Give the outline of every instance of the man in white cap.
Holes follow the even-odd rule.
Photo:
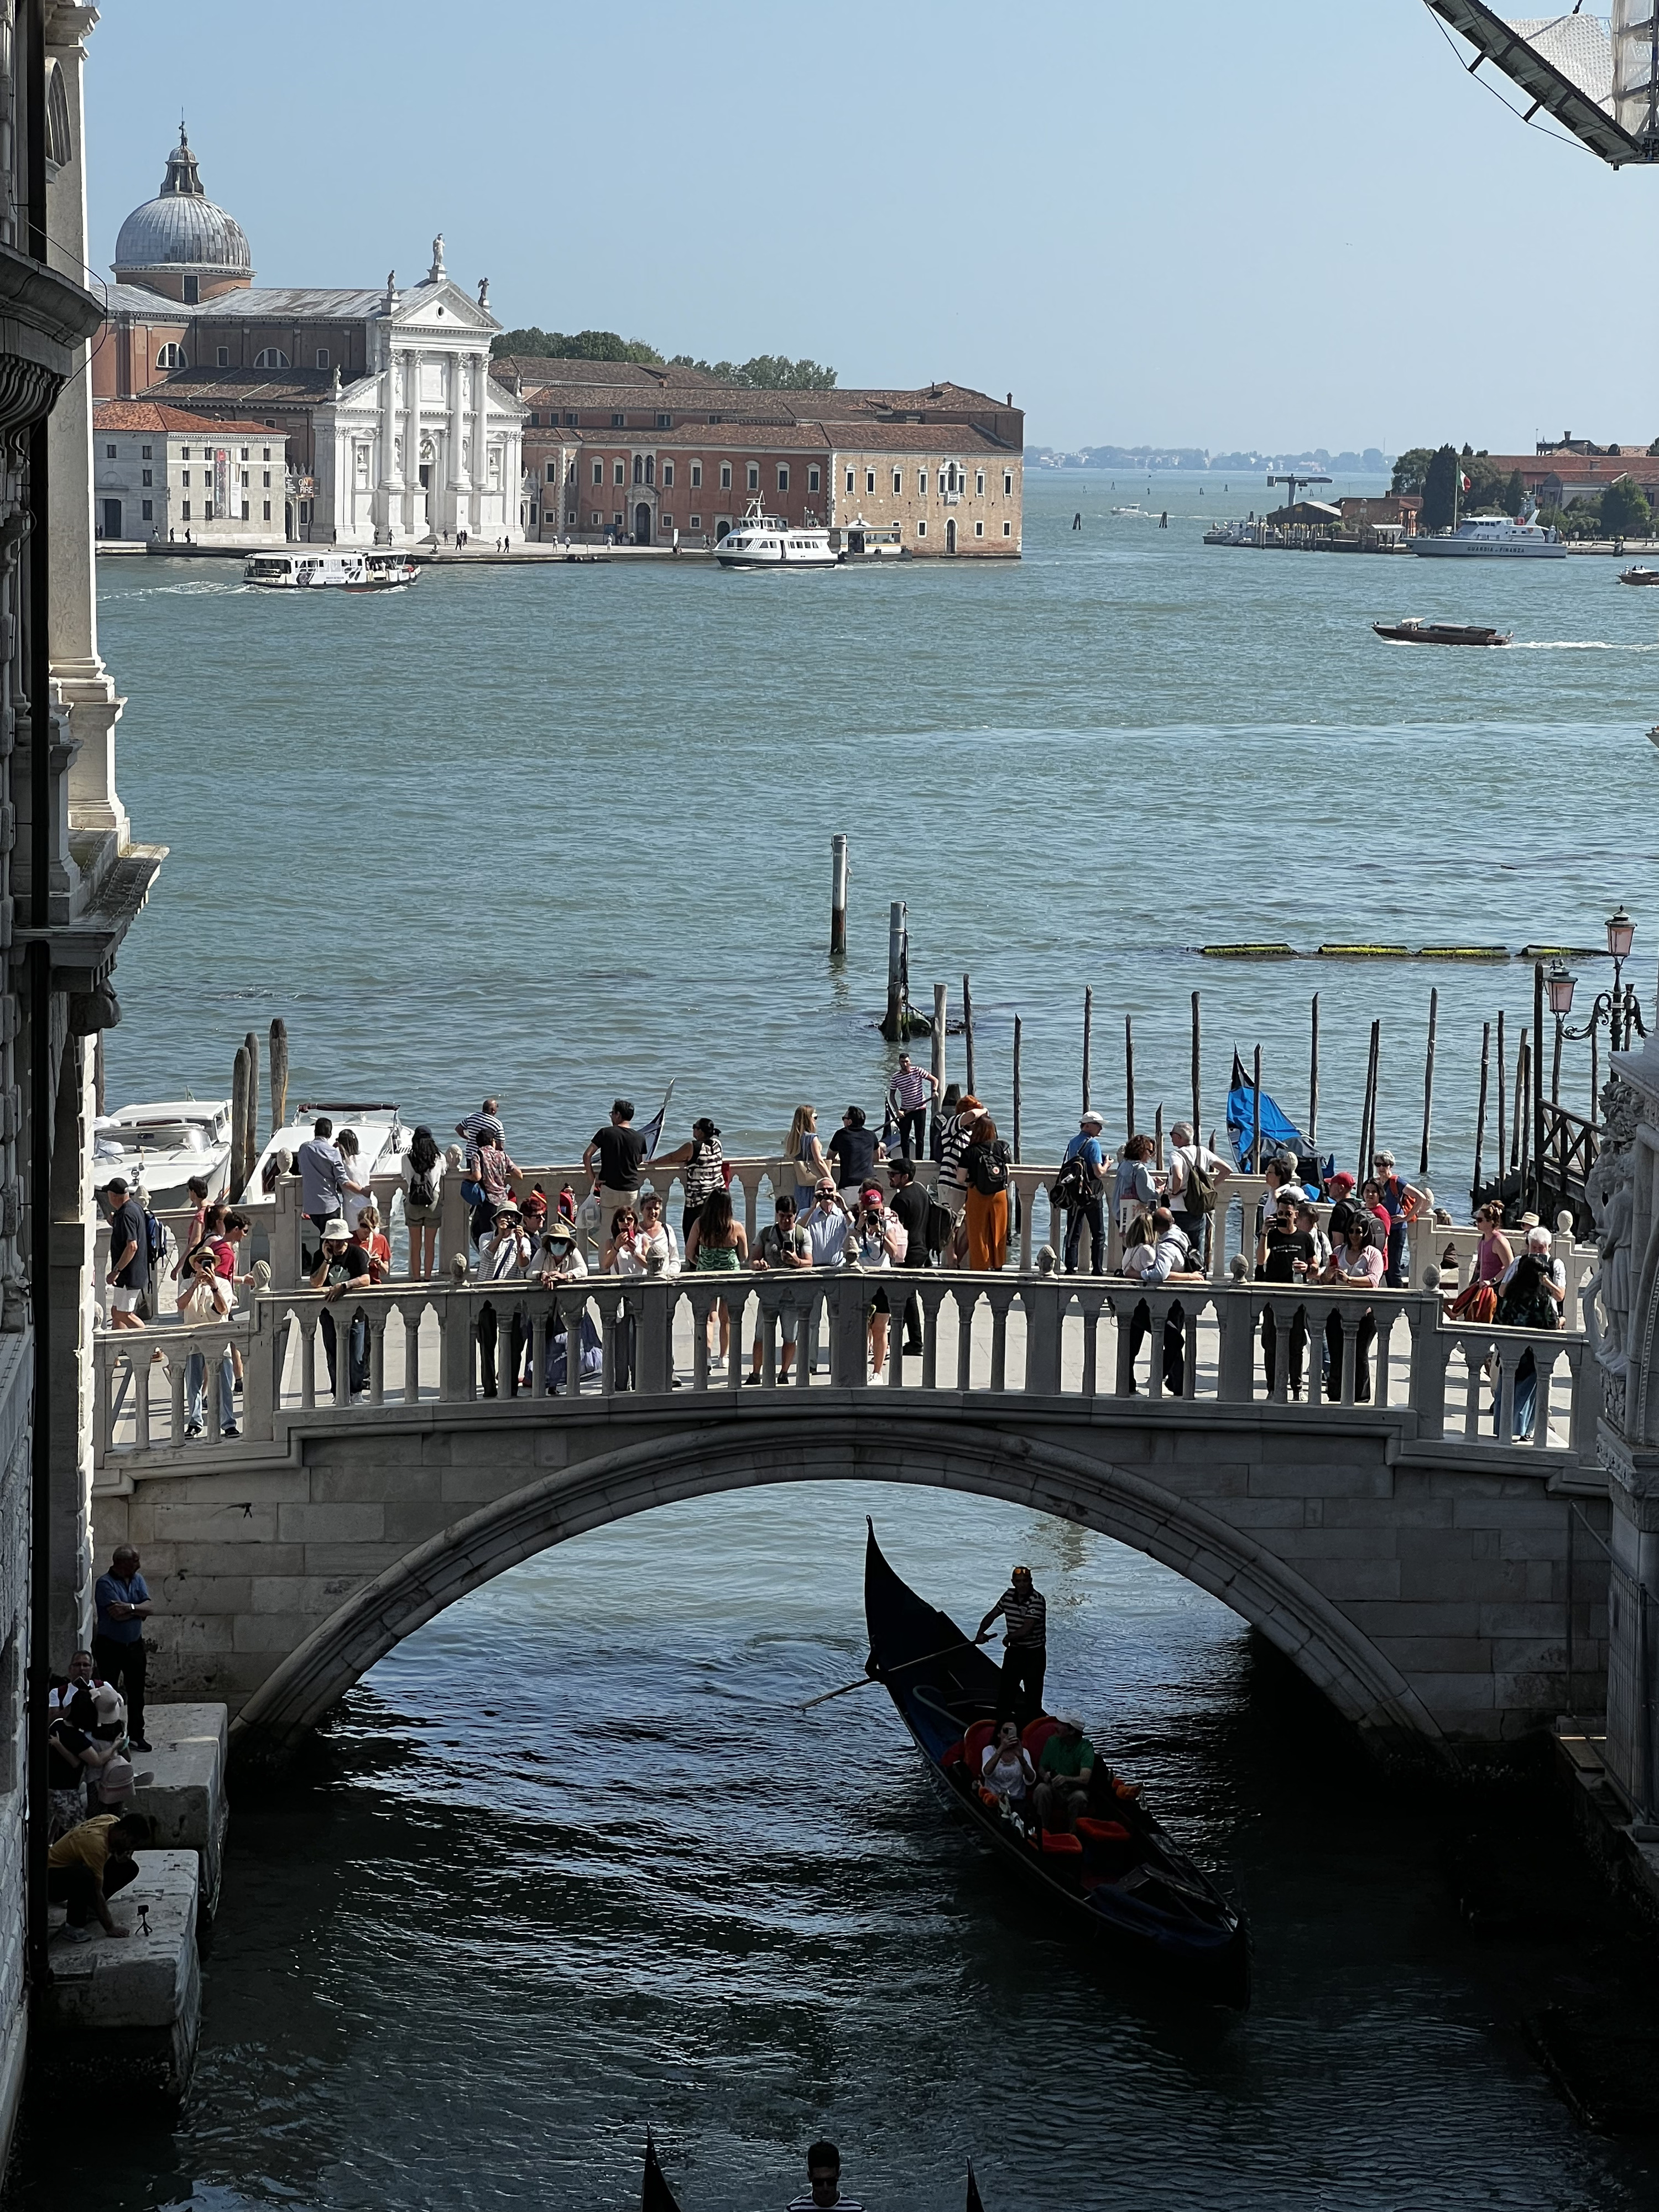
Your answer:
[[[1062,1164],[1079,1161],[1077,1202],[1066,1206],[1064,1265],[1066,1273],[1077,1273],[1083,1230],[1086,1223],[1090,1230],[1092,1273],[1101,1276],[1105,1272],[1106,1244],[1103,1200],[1103,1155],[1100,1139],[1104,1122],[1100,1113],[1090,1109],[1081,1115],[1079,1132],[1068,1143]]]
[[[372,1283],[372,1267],[368,1251],[352,1243],[350,1229],[343,1215],[336,1215],[324,1223],[319,1265],[309,1279],[311,1288],[324,1291],[330,1304],[336,1303],[353,1287],[369,1288]],[[355,1395],[368,1387],[368,1328],[365,1316],[355,1312],[349,1327],[348,1395]],[[322,1316],[321,1327],[331,1393],[336,1391],[336,1329],[332,1316],[325,1311]]]

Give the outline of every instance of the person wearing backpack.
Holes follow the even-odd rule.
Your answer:
[[[110,1224],[110,1243],[106,1279],[110,1295],[109,1325],[117,1329],[142,1328],[144,1323],[138,1309],[150,1282],[148,1238],[143,1213],[131,1196],[125,1179],[113,1177],[99,1194],[107,1208]]]
[[[1194,1250],[1202,1255],[1208,1219],[1219,1206],[1225,1205],[1218,1188],[1231,1172],[1224,1159],[1198,1142],[1193,1127],[1182,1121],[1172,1128],[1167,1200],[1176,1224],[1183,1233]]]
[[[429,1126],[419,1124],[414,1131],[409,1150],[402,1155],[400,1164],[404,1189],[404,1218],[409,1237],[410,1278],[416,1280],[431,1279],[435,1270],[442,1200],[441,1185],[446,1164]]]
[[[1496,1321],[1498,1326],[1555,1330],[1561,1326],[1559,1311],[1565,1299],[1565,1273],[1563,1262],[1552,1257],[1550,1231],[1540,1225],[1528,1230],[1525,1247],[1500,1279]],[[1534,1352],[1529,1346],[1523,1352],[1515,1372],[1512,1434],[1516,1441],[1531,1437],[1536,1411],[1537,1371]],[[1492,1405],[1494,1437],[1501,1418],[1501,1380]]]
[[[1007,1145],[998,1138],[995,1122],[988,1114],[981,1113],[973,1125],[960,1163],[967,1182],[966,1214],[969,1268],[973,1272],[1000,1271],[1006,1266],[1009,1231],[1009,1197],[1011,1154]]]
[[[1091,1231],[1091,1270],[1096,1276],[1104,1274],[1107,1247],[1103,1195],[1104,1158],[1100,1140],[1104,1117],[1091,1109],[1081,1115],[1079,1132],[1068,1143],[1059,1174],[1050,1191],[1051,1203],[1064,1210],[1066,1223],[1063,1265],[1066,1273],[1077,1273],[1084,1226]]]

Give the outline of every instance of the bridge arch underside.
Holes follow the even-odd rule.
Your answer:
[[[742,1488],[795,1481],[849,1480],[945,1488],[1007,1501],[1089,1527],[1152,1558],[1212,1595],[1264,1635],[1381,1747],[1446,1750],[1442,1731],[1419,1693],[1376,1644],[1307,1578],[1252,1534],[1127,1466],[988,1426],[908,1421],[884,1423],[876,1434],[868,1418],[829,1416],[811,1423],[744,1424],[741,1433],[678,1431],[545,1474],[446,1528],[352,1593],[274,1668],[242,1707],[232,1733],[239,1754],[279,1759],[290,1752],[330,1707],[398,1643],[467,1594],[555,1545],[656,1506]]]

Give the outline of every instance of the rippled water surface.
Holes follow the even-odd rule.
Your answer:
[[[30,2153],[21,2202],[150,2208],[623,2207],[648,2124],[687,2212],[750,2212],[794,2193],[804,2144],[829,2130],[872,2212],[955,2208],[971,2154],[991,2212],[1110,2203],[1214,2212],[1564,2212],[1655,2203],[1652,2160],[1581,2132],[1529,2059],[1519,2023],[1544,2002],[1610,2003],[1649,1968],[1597,1900],[1536,1796],[1451,1806],[1377,1777],[1317,1698],[1216,1602],[1110,1542],[1000,1506],[924,1492],[831,1485],[670,1507],[550,1553],[450,1611],[383,1662],[291,1775],[239,1788],[196,2094],[177,2136]],[[1169,483],[1169,532],[1107,514],[1144,489],[1077,477],[1033,483],[1024,563],[785,578],[724,577],[698,566],[438,573],[389,600],[258,597],[206,563],[105,566],[103,648],[128,696],[120,782],[139,829],[173,854],[120,969],[125,1022],[109,1039],[111,1100],[224,1089],[240,1033],[283,1012],[295,1040],[295,1089],[369,1090],[439,1123],[499,1089],[520,1159],[585,1142],[617,1086],[716,1114],[732,1146],[777,1141],[798,1098],[876,1105],[888,1060],[865,1018],[880,998],[889,897],[910,902],[916,982],[974,975],[982,1093],[1005,1112],[1012,1015],[1025,1018],[1025,1152],[1052,1148],[1076,1111],[1082,988],[1097,992],[1096,1085],[1121,1117],[1123,1014],[1134,1015],[1139,1118],[1186,1097],[1190,991],[1204,994],[1206,1119],[1219,1121],[1229,1048],[1263,1042],[1269,1086],[1305,1106],[1307,998],[1322,989],[1326,1140],[1351,1153],[1368,1023],[1384,1019],[1382,1137],[1415,1151],[1428,984],[1442,988],[1436,1176],[1467,1178],[1480,1021],[1530,1012],[1528,970],[1212,963],[1185,949],[1213,939],[1594,941],[1622,897],[1654,955],[1655,609],[1599,561],[1503,569],[1206,550],[1196,488]],[[975,1618],[1024,1555],[1050,1596],[1054,1681],[1202,1858],[1231,1870],[1256,1934],[1257,2002],[1244,2018],[1186,2006],[1081,1958],[939,1809],[882,1692],[798,1708],[861,1666],[860,1564],[866,1510],[902,1572],[960,1618]],[[1368,622],[1406,611],[1512,624],[1528,650],[1458,653],[1384,648]],[[1470,1825],[1479,1866],[1523,1902],[1503,1936],[1477,1942],[1455,1905]],[[826,961],[829,835],[853,836],[852,957]]]

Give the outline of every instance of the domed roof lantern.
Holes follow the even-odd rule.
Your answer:
[[[179,145],[167,155],[161,196],[185,196],[204,199],[206,196],[200,178],[198,162],[188,144],[185,124],[181,115]]]
[[[252,283],[252,258],[246,237],[234,218],[208,199],[182,118],[178,145],[168,153],[160,193],[127,216],[117,239],[113,266],[120,282],[135,281],[189,303],[228,288]]]

